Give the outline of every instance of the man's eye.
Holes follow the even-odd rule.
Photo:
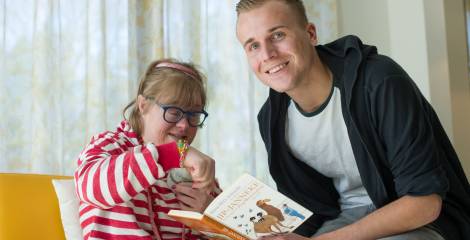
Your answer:
[[[281,39],[286,35],[282,32],[276,32],[272,35],[272,39],[275,40],[279,40]]]
[[[259,44],[258,43],[254,43],[249,46],[249,50],[255,50],[259,48]]]

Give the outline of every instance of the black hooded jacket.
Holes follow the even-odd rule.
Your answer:
[[[341,91],[343,105],[342,110],[354,154],[363,184],[375,206],[379,208],[405,195],[420,196],[436,193],[443,197],[443,204],[440,216],[431,224],[448,240],[470,239],[470,187],[456,154],[433,109],[420,92],[412,80],[400,66],[388,57],[378,54],[374,46],[363,45],[356,36],[347,36],[326,45],[318,45],[316,49],[321,59],[344,85]],[[295,232],[305,236],[312,236],[325,220],[335,218],[340,212],[338,201],[339,196],[330,178],[326,177],[296,158],[290,153],[285,140],[286,115],[290,97],[286,94],[277,92],[271,89],[269,96],[258,115],[260,133],[267,149],[270,172],[280,191],[312,211],[314,215]]]

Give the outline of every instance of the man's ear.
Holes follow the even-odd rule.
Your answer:
[[[308,29],[306,29],[309,36],[310,42],[315,46],[316,46],[318,42],[316,30],[316,26],[312,23],[308,23],[306,27]]]
[[[136,104],[138,108],[140,114],[144,114],[146,111],[148,102],[146,98],[144,96],[140,95],[138,95]]]

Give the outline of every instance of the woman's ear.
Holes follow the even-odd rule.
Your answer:
[[[136,104],[138,108],[140,114],[144,114],[146,112],[147,106],[148,103],[146,98],[144,96],[140,95],[138,95]]]

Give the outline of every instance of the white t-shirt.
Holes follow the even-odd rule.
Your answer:
[[[286,137],[287,145],[294,156],[307,164],[322,174],[333,179],[334,185],[340,196],[339,203],[342,209],[346,209],[373,204],[362,183],[355,158],[352,149],[345,122],[343,117],[342,110],[341,92],[338,86],[334,86],[328,100],[316,111],[309,113],[304,112],[291,100],[288,109],[286,125]]]

